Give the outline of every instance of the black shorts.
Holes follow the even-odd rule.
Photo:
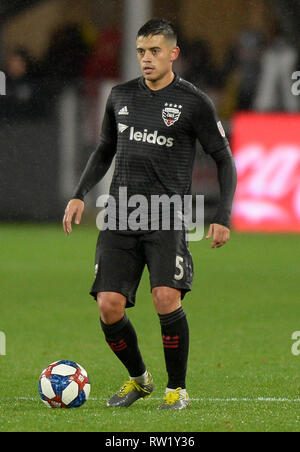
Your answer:
[[[175,231],[160,230],[143,233],[139,235],[115,231],[105,230],[99,233],[96,251],[95,266],[95,280],[90,293],[97,300],[97,293],[110,291],[123,294],[127,300],[127,308],[135,305],[136,292],[146,264],[149,270],[151,290],[158,286],[166,286],[181,290],[181,298],[183,299],[186,293],[191,290],[193,277],[193,263],[186,239],[186,232],[182,230]]]

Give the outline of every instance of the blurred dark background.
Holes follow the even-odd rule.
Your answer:
[[[143,0],[0,0],[0,70],[6,75],[6,95],[0,95],[0,221],[60,221],[63,211],[90,153],[94,150],[97,144],[106,97],[113,85],[139,75],[135,59],[135,34],[139,27],[151,17],[164,17],[173,21],[178,28],[181,53],[175,67],[176,72],[202,89],[212,98],[229,137],[231,133],[231,118],[240,111],[299,113],[299,97],[291,94],[292,74],[300,68],[300,0],[250,0],[246,2],[238,0]],[[199,146],[193,181],[193,191],[205,195],[207,217],[213,212],[218,196],[215,167],[209,157],[204,156]],[[87,205],[91,212],[96,208],[95,201],[98,194],[107,193],[112,170],[87,198]]]

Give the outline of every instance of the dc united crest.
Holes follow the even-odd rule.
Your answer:
[[[179,118],[181,114],[181,111],[182,105],[179,105],[170,103],[165,103],[164,107],[162,111],[162,117],[165,123],[168,127],[174,124]]]

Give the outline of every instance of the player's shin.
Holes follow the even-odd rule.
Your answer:
[[[135,330],[125,313],[125,315],[121,320],[111,325],[106,325],[100,318],[100,324],[105,336],[106,341],[113,352],[128,370],[130,376],[140,376],[144,374],[146,370],[138,345],[138,342]]]
[[[186,378],[189,344],[189,331],[188,324],[185,313],[182,307],[169,314],[163,315],[159,314],[162,336],[166,368],[168,375],[168,382],[167,387],[171,389],[181,388],[186,389]]]

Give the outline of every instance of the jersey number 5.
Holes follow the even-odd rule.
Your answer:
[[[184,270],[182,266],[182,264],[184,260],[182,257],[177,255],[176,258],[176,270],[177,270],[174,276],[175,279],[177,280],[181,280],[183,278],[184,274]]]

